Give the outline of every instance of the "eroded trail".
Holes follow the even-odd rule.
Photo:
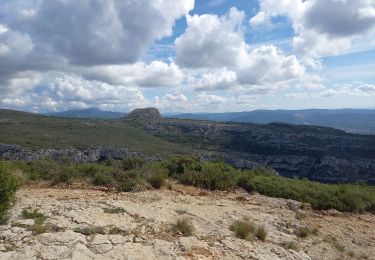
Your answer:
[[[11,217],[8,225],[0,227],[0,259],[334,259],[338,258],[345,259],[375,259],[375,216],[368,214],[361,215],[332,212],[317,212],[304,208],[297,202],[244,193],[240,191],[231,193],[221,192],[209,192],[198,189],[175,184],[172,191],[168,190],[146,191],[130,193],[114,193],[90,189],[25,187],[18,191],[16,204],[11,213]],[[256,224],[263,224],[268,232],[265,242],[256,239],[249,241],[240,239],[228,228],[232,223],[246,216]],[[191,220],[195,230],[193,236],[184,237],[174,231],[171,227],[178,219],[186,217]],[[47,217],[42,224],[33,219],[25,219],[21,212],[26,209],[30,211],[36,210]],[[315,231],[305,237],[301,237],[301,226]],[[298,248],[287,249],[285,244],[293,241]]]

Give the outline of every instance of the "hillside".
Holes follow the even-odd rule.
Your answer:
[[[180,145],[171,143],[155,137],[131,126],[123,120],[108,120],[79,119],[50,117],[10,110],[0,109],[0,143],[11,144],[16,144],[25,147],[37,149],[44,148],[76,148],[81,149],[89,147],[104,146],[122,147],[133,149],[140,152],[151,153],[183,153],[186,149]]]
[[[87,109],[69,110],[61,112],[55,112],[47,113],[44,115],[57,117],[72,118],[79,118],[100,119],[115,119],[123,117],[127,115],[126,113],[107,111],[102,110],[98,108],[89,108]]]
[[[169,117],[184,119],[211,120],[218,121],[248,122],[265,124],[273,122],[281,122],[300,125],[314,125],[331,127],[354,133],[371,134],[375,134],[375,110],[367,109],[339,109],[335,110],[325,109],[309,109],[307,110],[258,110],[243,112],[219,113],[206,113],[170,115]]]
[[[198,149],[216,152],[226,161],[239,168],[253,168],[255,163],[273,168],[283,176],[303,178],[325,182],[360,181],[371,183],[375,183],[375,135],[367,135],[351,134],[333,128],[314,126],[301,126],[278,123],[264,124],[204,121],[200,120],[188,120],[165,118],[155,118],[151,120],[141,119],[126,119],[129,123],[154,135],[174,143],[178,143]]]
[[[49,117],[8,110],[0,110],[0,144],[17,144],[23,147],[5,146],[0,147],[0,154],[3,158],[10,159],[31,160],[51,155],[54,159],[68,156],[76,162],[93,162],[105,158],[122,159],[133,155],[123,148],[132,150],[145,154],[153,155],[156,160],[162,156],[168,156],[185,153],[197,153],[202,157],[209,160],[213,160],[219,157],[237,168],[271,167],[281,175],[293,178],[306,178],[312,180],[331,183],[344,182],[361,182],[375,184],[375,135],[368,135],[350,134],[343,131],[331,128],[315,126],[301,126],[277,123],[267,124],[241,123],[223,123],[211,121],[171,119],[161,117],[158,109],[135,109],[125,118],[113,120],[75,119]],[[32,148],[40,151],[24,151],[22,147]],[[86,149],[94,147],[110,147],[107,149]],[[50,148],[66,150],[51,150]]]

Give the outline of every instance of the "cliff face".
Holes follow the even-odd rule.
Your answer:
[[[375,136],[350,134],[332,128],[312,126],[303,126],[275,123],[265,125],[245,123],[221,123],[209,121],[202,121],[166,119],[150,122],[137,122],[136,126],[154,135],[170,141],[180,143],[204,150],[213,151],[211,155],[204,154],[205,157],[221,156],[224,160],[238,168],[252,168],[258,165],[271,167],[284,176],[291,177],[307,178],[313,180],[332,183],[341,182],[363,182],[375,184]]]
[[[0,158],[7,160],[28,162],[30,161],[44,159],[49,158],[54,160],[63,162],[66,161],[77,163],[96,162],[108,159],[114,159],[116,160],[133,157],[141,157],[149,161],[153,161],[161,158],[154,156],[150,156],[134,151],[125,148],[105,147],[101,147],[89,148],[81,150],[73,148],[65,149],[41,149],[35,150],[24,148],[18,145],[0,144]]]

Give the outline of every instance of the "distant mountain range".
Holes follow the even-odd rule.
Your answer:
[[[264,124],[274,122],[280,122],[299,125],[314,125],[331,127],[354,133],[371,134],[375,134],[375,109],[339,109],[335,110],[323,109],[310,109],[306,110],[258,110],[243,112],[211,113],[204,113],[194,114],[190,113],[186,114],[169,115],[167,117],[183,119],[208,120],[220,121],[247,122],[259,123]]]
[[[51,116],[69,118],[80,118],[99,119],[117,119],[123,117],[127,115],[127,113],[118,112],[106,111],[102,110],[98,108],[87,108],[89,109],[67,110],[69,111],[45,113],[47,114],[44,115]]]
[[[241,122],[248,123],[248,122],[264,124],[275,122],[288,123],[298,125],[312,125],[332,127],[353,133],[370,134],[375,134],[375,109],[338,109],[334,110],[326,109],[309,109],[305,110],[259,110],[240,112],[210,113],[190,113],[180,114],[166,113],[162,115],[165,117],[182,119],[209,120],[225,122]],[[98,108],[87,108],[89,109],[68,110],[68,111],[48,113],[44,115],[51,116],[69,118],[106,119],[116,119],[127,116],[127,113],[119,112],[105,111]]]

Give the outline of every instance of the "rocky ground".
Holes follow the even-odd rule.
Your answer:
[[[307,206],[290,200],[276,199],[258,195],[250,195],[242,191],[226,192],[210,192],[190,187],[173,184],[172,190],[143,191],[131,193],[115,193],[102,190],[94,190],[90,188],[68,187],[61,188],[25,187],[18,191],[16,205],[12,210],[8,226],[0,226],[0,259],[160,259],[375,259],[375,215],[342,214],[334,211],[322,212],[311,211]],[[265,241],[255,239],[248,241],[236,237],[229,227],[234,221],[247,217],[255,223],[264,225],[268,233]],[[185,237],[173,229],[176,219],[188,218],[194,226],[195,230],[193,236]],[[45,221],[24,218],[22,211],[26,209],[31,213],[34,209],[43,214],[39,216]],[[304,238],[297,234],[301,227],[305,227],[313,231]],[[294,242],[293,250],[286,247]]]

